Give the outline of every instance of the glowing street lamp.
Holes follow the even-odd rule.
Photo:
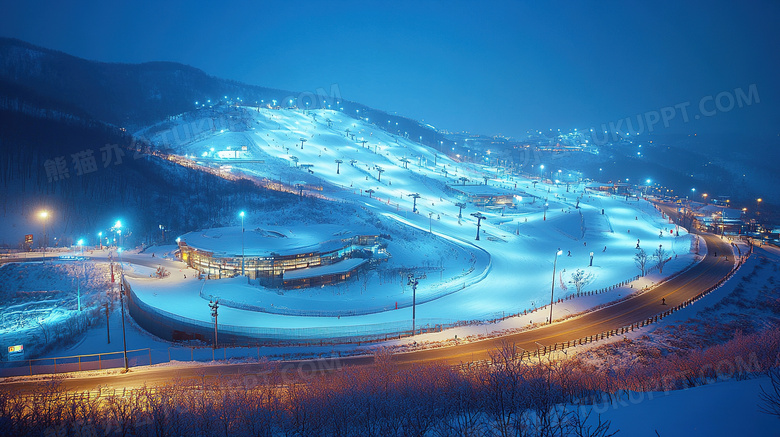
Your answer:
[[[555,255],[553,271],[552,280],[551,293],[550,316],[549,320],[549,324],[551,324],[553,320],[553,309],[554,297],[555,279],[555,275],[557,264],[557,260],[558,256],[562,254],[562,250],[559,248]]]
[[[43,261],[45,264],[46,254],[46,244],[47,240],[46,225],[46,220],[48,217],[48,211],[44,210],[39,213],[39,215],[43,221],[44,230],[43,249]]]
[[[100,250],[102,250],[102,233],[103,235],[102,231],[98,233],[99,239]]]
[[[118,236],[118,246],[116,247],[120,247],[122,246],[121,241],[121,229],[122,225],[121,220],[117,220],[114,226],[114,229]]]
[[[241,267],[241,271],[242,277],[245,273],[244,256],[244,219],[245,213],[246,212],[242,211],[238,214],[241,218],[242,226],[242,254]]]

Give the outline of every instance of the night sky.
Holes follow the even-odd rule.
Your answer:
[[[527,129],[587,128],[689,102],[690,123],[682,123],[680,112],[670,125],[655,132],[748,133],[776,137],[780,132],[780,86],[778,80],[780,31],[776,23],[780,13],[780,2],[755,3],[750,1],[654,2],[357,2],[335,1],[289,2],[229,2],[225,4],[191,1],[164,2],[139,0],[124,2],[5,2],[0,17],[0,34],[89,59],[110,62],[176,61],[198,67],[209,74],[252,84],[303,92],[337,85],[342,98],[425,121],[441,129],[522,136]],[[752,105],[730,109],[728,96],[724,95],[719,113],[696,121],[693,116],[701,100],[713,95],[707,110],[714,110],[714,97],[723,92],[735,97],[737,87],[747,94],[751,85],[758,94]]]

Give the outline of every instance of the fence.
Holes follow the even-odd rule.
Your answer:
[[[117,368],[124,368],[124,351],[96,354],[78,355],[63,357],[43,358],[19,361],[13,361],[3,362],[0,368],[0,375],[4,377],[64,373],[79,371],[98,370]],[[127,351],[128,367],[152,365],[151,349],[147,348]]]

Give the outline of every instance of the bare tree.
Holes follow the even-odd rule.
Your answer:
[[[659,270],[659,273],[662,273],[664,265],[670,260],[668,253],[663,249],[662,245],[659,245],[658,249],[654,252],[653,257]]]
[[[44,344],[48,344],[49,342],[49,328],[48,324],[41,319],[37,318],[35,319],[41,331],[44,338]]]
[[[761,403],[759,406],[759,411],[768,414],[776,416],[780,419],[780,368],[769,369],[768,373],[772,387],[770,390],[766,390],[762,385],[760,395]]]
[[[571,428],[571,435],[574,435],[578,437],[611,437],[618,433],[618,431],[610,432],[611,421],[603,421],[600,414],[597,415],[596,423],[589,425],[588,422],[593,411],[591,407],[585,414],[582,410],[584,407],[576,408],[576,411],[570,416]]]
[[[644,249],[640,248],[636,254],[635,253],[634,259],[635,263],[640,270],[643,277],[646,272],[646,268],[649,261],[649,257]]]

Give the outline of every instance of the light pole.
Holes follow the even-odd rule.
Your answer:
[[[77,275],[77,307],[78,311],[81,311],[80,290],[80,276]],[[83,246],[84,242],[83,239],[79,239],[77,243],[81,248],[81,252],[83,256]],[[85,263],[84,266],[84,272],[86,273],[85,270]],[[85,282],[86,280],[86,274],[85,275]]]
[[[433,212],[429,212],[429,233],[432,233],[432,216]]]
[[[218,321],[218,311],[219,303],[218,305],[218,299],[209,302],[209,306],[211,310],[211,316],[214,317],[214,330],[215,336],[214,349],[218,349],[218,324],[217,319]]]
[[[544,165],[542,164],[540,164],[540,182],[543,182],[543,175]]]
[[[40,214],[39,214],[43,221],[44,235],[43,242],[43,261],[45,264],[46,256],[46,243],[47,239],[46,224],[46,220],[48,217],[48,211],[45,210],[40,212]]]
[[[242,227],[242,235],[241,233],[242,241],[242,250],[241,269],[241,273],[243,277],[245,274],[244,253],[244,220],[245,212],[241,211],[239,215],[241,217]]]
[[[413,290],[413,302],[412,309],[413,307],[412,322],[412,335],[414,335],[416,330],[416,288],[418,284],[420,279],[425,279],[427,275],[423,274],[422,276],[417,277],[413,274],[409,273],[408,276],[408,284],[406,285],[411,285]]]
[[[99,239],[99,245],[101,251],[102,249],[102,233],[103,235],[102,231],[98,233]]]
[[[117,235],[117,248],[121,247],[121,229],[122,225],[120,220],[117,220],[113,228]]]
[[[555,255],[553,272],[552,276],[551,295],[550,313],[549,324],[552,324],[554,296],[555,280],[555,275],[557,264],[557,260],[558,256],[562,254],[562,250],[559,248]]]
[[[124,311],[124,304],[123,306],[125,291],[124,287],[123,264],[121,258],[121,248],[118,248],[117,252],[118,251],[120,259],[120,266],[121,270],[120,281],[120,304],[122,324],[123,338],[124,363],[125,367],[125,374],[128,370],[128,364],[126,342],[125,320]]]

